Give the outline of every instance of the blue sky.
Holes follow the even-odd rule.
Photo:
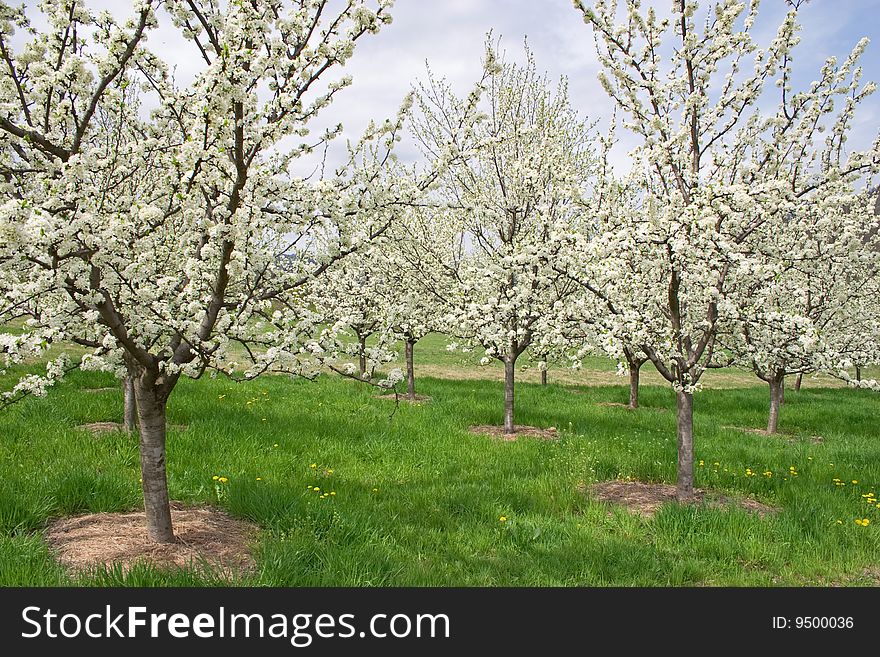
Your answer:
[[[546,70],[552,77],[567,76],[571,100],[582,116],[607,124],[613,106],[597,81],[598,66],[592,33],[568,0],[396,0],[393,11],[394,23],[368,42],[361,43],[349,67],[355,82],[334,108],[334,114],[345,126],[347,135],[356,136],[371,116],[379,118],[391,115],[414,78],[424,77],[426,59],[435,73],[448,78],[464,93],[479,75],[479,64],[486,32],[491,29],[502,41],[510,59],[523,60],[522,40],[527,36],[539,69]],[[795,72],[799,83],[807,84],[813,79],[828,56],[845,57],[861,37],[866,36],[872,41],[863,59],[864,79],[880,82],[880,0],[811,0],[802,10],[802,40],[795,53]],[[880,92],[875,94],[861,107],[849,146],[854,149],[867,148],[880,130]],[[763,0],[758,27],[761,44],[768,43],[788,7],[784,0]],[[626,150],[633,142],[624,136],[614,158],[619,166],[625,166]],[[651,2],[662,13],[671,6],[671,0]]]
[[[490,29],[501,38],[510,59],[523,60],[522,40],[527,36],[539,69],[546,70],[551,77],[566,76],[569,80],[571,101],[583,116],[606,126],[612,105],[597,81],[598,68],[591,29],[584,24],[570,0],[396,0],[392,13],[395,22],[377,35],[361,41],[345,72],[352,75],[355,81],[314,124],[315,129],[342,122],[346,137],[357,138],[371,118],[379,120],[394,116],[401,100],[416,79],[424,77],[426,60],[436,74],[447,78],[464,94],[478,77],[485,36]],[[801,10],[802,42],[795,54],[796,81],[808,85],[828,55],[846,56],[860,37],[867,36],[872,42],[863,60],[865,79],[880,82],[880,0],[812,0]],[[148,42],[172,64],[177,66],[181,79],[199,60],[172,29],[162,28]],[[880,93],[875,94],[861,107],[849,146],[854,149],[868,147],[880,128]],[[787,6],[785,0],[763,0],[758,29],[761,43],[768,43]],[[110,9],[120,17],[131,13],[129,0],[87,0],[90,7]],[[627,149],[633,142],[624,135],[615,155],[616,165],[625,166]],[[662,13],[671,6],[671,0],[651,1]],[[414,157],[413,148],[404,144],[401,155],[405,160]],[[27,0],[31,8],[36,0]]]

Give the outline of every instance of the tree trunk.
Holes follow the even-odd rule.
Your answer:
[[[855,366],[856,380],[857,382],[861,382],[861,368],[860,364]]]
[[[548,382],[548,376],[547,369],[545,368],[541,370],[541,385],[542,385],[546,386]]]
[[[149,379],[154,378],[148,374],[144,374],[139,377],[136,388],[138,414],[140,433],[140,454],[147,532],[150,539],[158,543],[170,543],[175,541],[172,524],[166,473],[166,415],[167,397],[161,393]]]
[[[407,396],[412,400],[414,400],[416,395],[415,387],[414,366],[414,351],[415,341],[411,339],[407,339],[405,345],[406,372],[407,380]]]
[[[641,363],[632,362],[629,365],[630,390],[629,395],[629,408],[634,409],[638,408],[640,372]]]
[[[780,407],[782,405],[784,392],[784,380],[783,376],[774,374],[769,378],[770,394],[770,406],[767,432],[771,434],[777,433]]]
[[[124,404],[124,422],[125,430],[131,433],[137,430],[137,408],[135,388],[135,380],[133,376],[127,375],[123,380]]]
[[[511,434],[515,432],[514,415],[514,392],[515,370],[515,357],[508,355],[504,361],[505,371],[504,398],[504,433]]]
[[[361,379],[365,378],[367,365],[366,362],[366,336],[358,335],[359,345],[358,353],[359,359],[359,371]]]
[[[678,456],[677,489],[676,494],[679,502],[690,502],[694,500],[693,479],[693,394],[681,391],[676,393],[677,401],[677,432]]]
[[[803,375],[802,373],[797,375],[795,382],[794,389],[798,393],[801,389]]]

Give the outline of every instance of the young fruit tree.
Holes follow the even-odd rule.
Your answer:
[[[334,130],[310,139],[308,125],[351,80],[330,77],[350,59],[357,43],[389,22],[388,3],[353,0],[335,10],[324,0],[217,3],[212,0],[166,0],[160,3],[201,67],[186,85],[177,83],[160,57],[144,48],[145,35],[156,25],[158,0],[136,1],[133,20],[121,27],[106,13],[94,14],[79,0],[43,4],[47,28],[29,28],[25,10],[2,5],[2,113],[0,124],[3,205],[0,217],[0,284],[7,299],[0,322],[20,314],[28,299],[40,298],[40,313],[27,322],[23,335],[2,341],[6,361],[72,340],[93,347],[93,359],[108,354],[124,363],[135,383],[147,535],[156,542],[174,541],[166,475],[166,408],[180,376],[198,377],[210,370],[251,377],[274,368],[296,372],[311,347],[300,319],[308,314],[298,290],[341,259],[382,234],[397,207],[419,194],[412,181],[383,179],[384,158],[374,154],[394,141],[400,121],[377,127],[360,143],[342,176],[317,181],[289,176],[291,164],[335,135]],[[44,377],[28,377],[11,393],[40,392],[65,369],[55,362]],[[138,85],[151,114],[146,119],[125,102],[124,89]],[[304,257],[316,235],[335,235],[337,247],[318,257]],[[13,28],[27,31],[25,43],[16,51],[11,44]],[[106,139],[106,128],[116,123],[133,127],[118,132],[119,139]],[[131,175],[150,183],[120,188],[114,184]],[[232,346],[244,347],[252,362],[239,363]]]
[[[334,337],[339,344],[339,352],[357,359],[356,373],[359,378],[365,380],[372,378],[375,364],[385,359],[380,356],[380,349],[372,350],[367,346],[368,339],[381,331],[384,316],[375,299],[379,275],[374,266],[377,250],[375,246],[352,254],[327,271],[325,276],[315,280],[310,287],[308,302],[314,306],[319,322],[325,326],[324,332],[325,340]],[[354,343],[347,339],[350,334],[355,338]],[[346,374],[356,374],[352,371]]]
[[[715,362],[719,327],[736,316],[738,295],[749,289],[752,280],[765,276],[759,247],[799,208],[810,206],[820,213],[848,193],[858,178],[878,168],[878,147],[847,153],[843,148],[857,104],[875,87],[861,84],[858,60],[868,44],[863,39],[843,62],[831,57],[823,66],[817,80],[798,93],[792,89],[792,53],[798,41],[798,3],[793,4],[768,45],[759,47],[754,35],[758,5],[726,0],[711,3],[675,0],[669,17],[661,17],[637,0],[622,1],[622,24],[617,2],[599,0],[589,6],[578,0],[574,4],[593,31],[601,66],[600,81],[615,104],[624,128],[634,133],[639,143],[633,153],[632,181],[639,191],[635,204],[607,209],[607,223],[597,238],[583,243],[585,262],[596,264],[590,277],[599,296],[614,305],[615,334],[638,346],[675,390],[677,403],[677,497],[683,501],[693,500],[693,398],[705,369]],[[768,84],[776,87],[775,108],[770,106]],[[638,264],[633,276],[626,275],[631,262]]]
[[[376,279],[376,302],[381,309],[385,329],[383,333],[393,342],[402,342],[404,347],[406,393],[405,398],[411,402],[421,398],[416,394],[415,371],[415,347],[420,340],[433,331],[441,328],[443,301],[436,299],[430,291],[430,283],[442,277],[442,272],[428,272],[439,264],[426,256],[426,249],[412,238],[418,234],[424,240],[426,233],[416,230],[414,216],[421,208],[411,208],[402,215],[391,228],[376,261],[381,273]],[[423,285],[425,281],[429,283],[428,289]]]
[[[524,67],[503,60],[489,43],[486,58],[487,77],[481,109],[486,119],[473,128],[482,147],[470,158],[451,165],[439,181],[438,195],[448,206],[458,234],[453,243],[463,245],[464,252],[453,275],[445,278],[454,288],[445,296],[450,302],[449,326],[466,347],[479,346],[485,351],[484,364],[496,359],[504,364],[504,433],[514,434],[514,388],[516,361],[538,336],[552,333],[562,301],[577,288],[554,269],[554,264],[577,217],[577,199],[594,166],[591,134],[570,106],[564,79],[551,91],[546,78],[538,74],[530,52]],[[426,153],[433,154],[445,143],[449,127],[461,123],[458,107],[462,105],[446,83],[432,79],[419,90],[420,118],[414,132]]]
[[[877,242],[878,223],[868,198],[847,195],[837,207],[829,203],[819,213],[810,205],[793,214],[760,250],[766,259],[763,280],[756,280],[739,298],[739,316],[730,327],[730,336],[722,339],[736,361],[751,368],[759,378],[769,384],[770,398],[767,432],[776,434],[783,400],[785,376],[822,371],[836,376],[843,364],[858,359],[867,329],[864,312],[857,311],[873,301],[865,296],[873,293],[880,275],[880,246]]]

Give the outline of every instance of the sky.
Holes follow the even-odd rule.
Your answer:
[[[551,78],[568,77],[570,99],[584,120],[597,121],[600,129],[606,129],[613,106],[597,80],[598,67],[591,28],[585,25],[570,0],[396,0],[392,10],[393,22],[378,34],[359,41],[354,55],[341,73],[352,75],[354,82],[313,125],[315,133],[327,126],[342,122],[344,129],[343,138],[357,139],[369,121],[394,117],[401,101],[415,81],[426,78],[426,61],[437,76],[447,78],[455,89],[466,95],[480,74],[480,63],[487,32],[491,29],[512,61],[523,61],[523,40],[527,38],[539,70],[547,72]],[[815,76],[827,56],[835,55],[842,59],[863,35],[872,41],[863,59],[864,79],[880,82],[880,0],[811,0],[801,9],[802,40],[795,52],[796,81],[807,85]],[[149,46],[160,53],[184,77],[199,61],[171,28],[164,27],[150,37]],[[880,91],[861,105],[849,144],[852,149],[867,148],[880,128]],[[761,44],[768,43],[787,7],[785,0],[763,0],[757,30]],[[110,9],[119,16],[130,15],[130,0],[89,0],[90,7]],[[635,144],[633,138],[619,132],[620,141],[611,158],[617,168],[626,168],[626,151]],[[403,143],[399,155],[405,162],[417,157],[414,145]],[[330,165],[342,155],[344,146],[339,142],[331,153]],[[663,13],[671,4],[670,0],[651,1]],[[25,3],[32,7],[36,0]]]

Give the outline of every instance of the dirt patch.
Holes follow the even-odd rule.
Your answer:
[[[45,537],[61,564],[74,571],[80,571],[97,566],[116,566],[127,572],[135,563],[145,563],[161,568],[201,568],[208,566],[214,571],[226,575],[252,570],[255,565],[249,548],[257,530],[253,524],[231,517],[221,510],[210,507],[188,507],[175,503],[172,507],[172,519],[177,539],[174,544],[155,544],[147,539],[144,512],[90,514],[56,520],[49,525]]]
[[[515,425],[515,433],[506,433],[502,426],[492,425],[477,425],[469,427],[468,431],[473,434],[478,435],[487,435],[497,440],[510,441],[514,441],[521,437],[531,437],[543,440],[558,440],[558,431],[555,427],[551,427],[544,429],[537,427],[526,425]]]
[[[583,492],[598,500],[623,506],[628,510],[649,518],[653,516],[662,505],[676,502],[676,486],[669,484],[614,480],[597,483],[589,487],[583,486]],[[695,503],[717,508],[731,506],[736,506],[751,512],[757,513],[761,517],[779,510],[747,497],[733,498],[716,492],[703,489],[694,489]]]
[[[423,403],[431,400],[430,396],[416,394],[413,398],[404,394],[397,395],[393,394],[385,394],[377,396],[378,399],[383,399],[398,400],[402,402],[413,403]]]
[[[640,406],[633,408],[626,404],[615,402],[599,402],[595,405],[602,407],[609,407],[622,408],[633,411],[644,410],[658,412],[668,412],[668,409],[660,407],[654,407]],[[575,391],[573,392],[581,393],[581,391]]]
[[[803,440],[808,440],[814,444],[820,444],[824,442],[823,436],[800,436],[783,430],[779,430],[775,433],[771,433],[764,429],[749,427],[739,427],[727,425],[723,425],[722,428],[735,430],[750,434],[773,438],[781,438],[793,443]]]
[[[113,432],[126,432],[125,424],[109,421],[107,422],[96,422],[79,425],[75,428],[87,431],[96,436]],[[169,430],[184,431],[188,429],[188,425],[178,424],[172,424],[167,427]]]
[[[112,391],[121,390],[117,387],[99,387],[97,388],[84,388],[83,391],[89,393],[98,393]]]
[[[75,428],[87,431],[95,435],[113,432],[122,432],[126,431],[124,424],[116,422],[95,422],[76,426],[78,427]]]

